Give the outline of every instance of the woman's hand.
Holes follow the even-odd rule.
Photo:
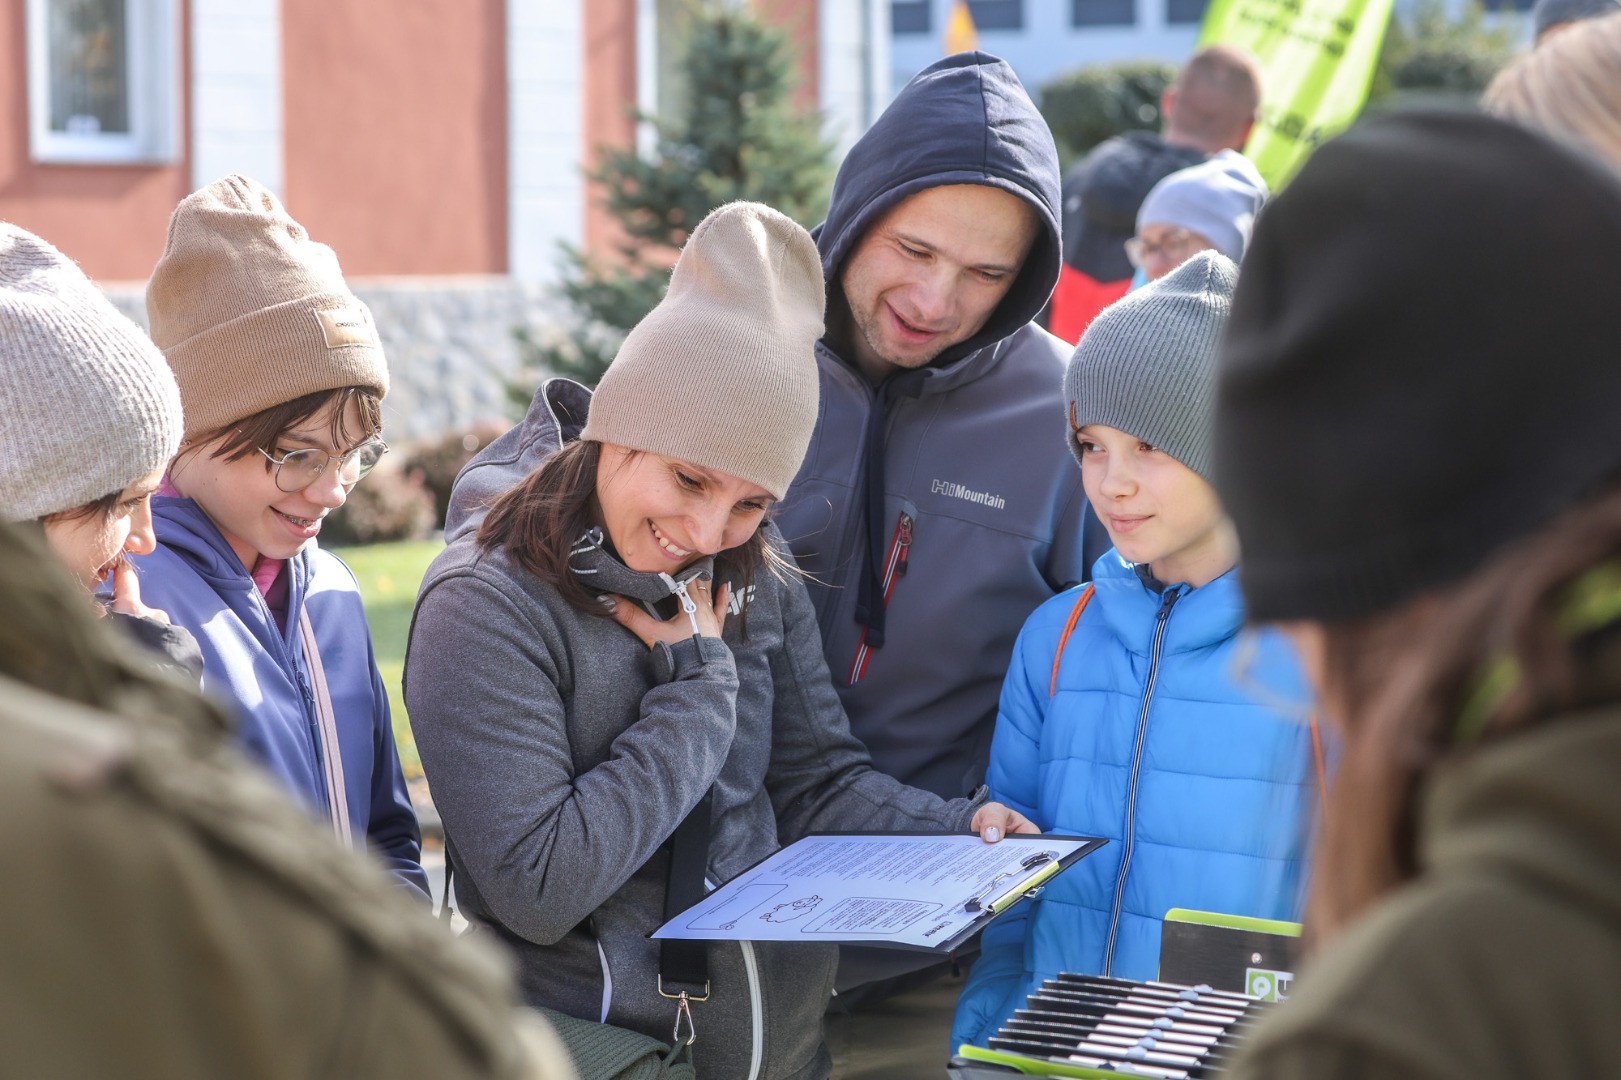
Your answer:
[[[971,821],[971,831],[978,833],[986,843],[995,843],[1007,834],[1039,834],[1041,830],[1032,822],[1021,814],[998,802],[988,802],[979,808]]]
[[[679,610],[674,618],[664,621],[656,620],[632,600],[616,596],[598,597],[607,605],[610,616],[633,633],[650,648],[660,641],[672,645],[692,637],[694,619],[701,636],[720,638],[732,593],[729,583],[723,583],[710,597],[711,581],[695,578],[686,588],[697,609],[689,616],[685,610]]]
[[[171,622],[166,612],[146,606],[141,600],[137,574],[133,565],[126,559],[118,559],[112,570],[113,592],[110,610],[123,614],[147,618],[166,624]]]

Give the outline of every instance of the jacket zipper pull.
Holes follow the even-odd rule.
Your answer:
[[[701,633],[696,615],[697,608],[696,604],[689,594],[688,585],[691,579],[679,580],[674,579],[668,575],[660,575],[665,577],[680,602],[682,610],[687,614],[692,630],[694,639],[700,637]]]
[[[1167,619],[1173,605],[1179,599],[1180,593],[1179,587],[1173,587],[1165,590],[1162,596],[1162,601],[1156,617],[1158,621],[1162,622]]]
[[[905,576],[908,568],[909,549],[912,543],[913,518],[903,511],[899,520],[899,533],[898,540],[899,548],[896,572],[898,576]]]

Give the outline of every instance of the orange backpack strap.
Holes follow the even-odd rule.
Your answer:
[[[1309,722],[1316,776],[1318,785],[1320,809],[1325,820],[1328,812],[1326,767],[1318,717],[1315,712],[1309,717]]]
[[[1066,623],[1055,652],[1049,690],[1049,697],[1055,696],[1060,664],[1066,645],[1078,622],[1094,593],[1094,586],[1089,582],[1081,591]]]

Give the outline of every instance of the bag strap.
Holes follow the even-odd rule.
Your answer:
[[[350,823],[340,745],[335,716],[314,631],[306,608],[300,607],[299,626],[305,660],[312,680],[321,752],[328,797],[328,815],[335,833],[345,846],[354,848],[354,834]]]
[[[1049,698],[1055,696],[1061,660],[1066,646],[1083,612],[1091,600],[1095,590],[1093,584],[1088,583],[1082,590],[1070,614],[1055,651],[1049,689]]]
[[[708,855],[713,795],[712,791],[707,793],[677,827],[670,840],[670,867],[665,899],[664,918],[667,922],[701,901],[706,894],[704,881]],[[660,944],[659,991],[664,997],[677,998],[684,991],[693,1002],[708,997],[708,942],[666,939]]]

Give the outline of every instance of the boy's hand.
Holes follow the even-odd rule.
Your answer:
[[[972,819],[970,828],[988,843],[998,842],[1003,836],[1013,834],[1039,834],[1041,830],[1032,822],[1021,814],[998,802],[989,802],[980,807]]]

